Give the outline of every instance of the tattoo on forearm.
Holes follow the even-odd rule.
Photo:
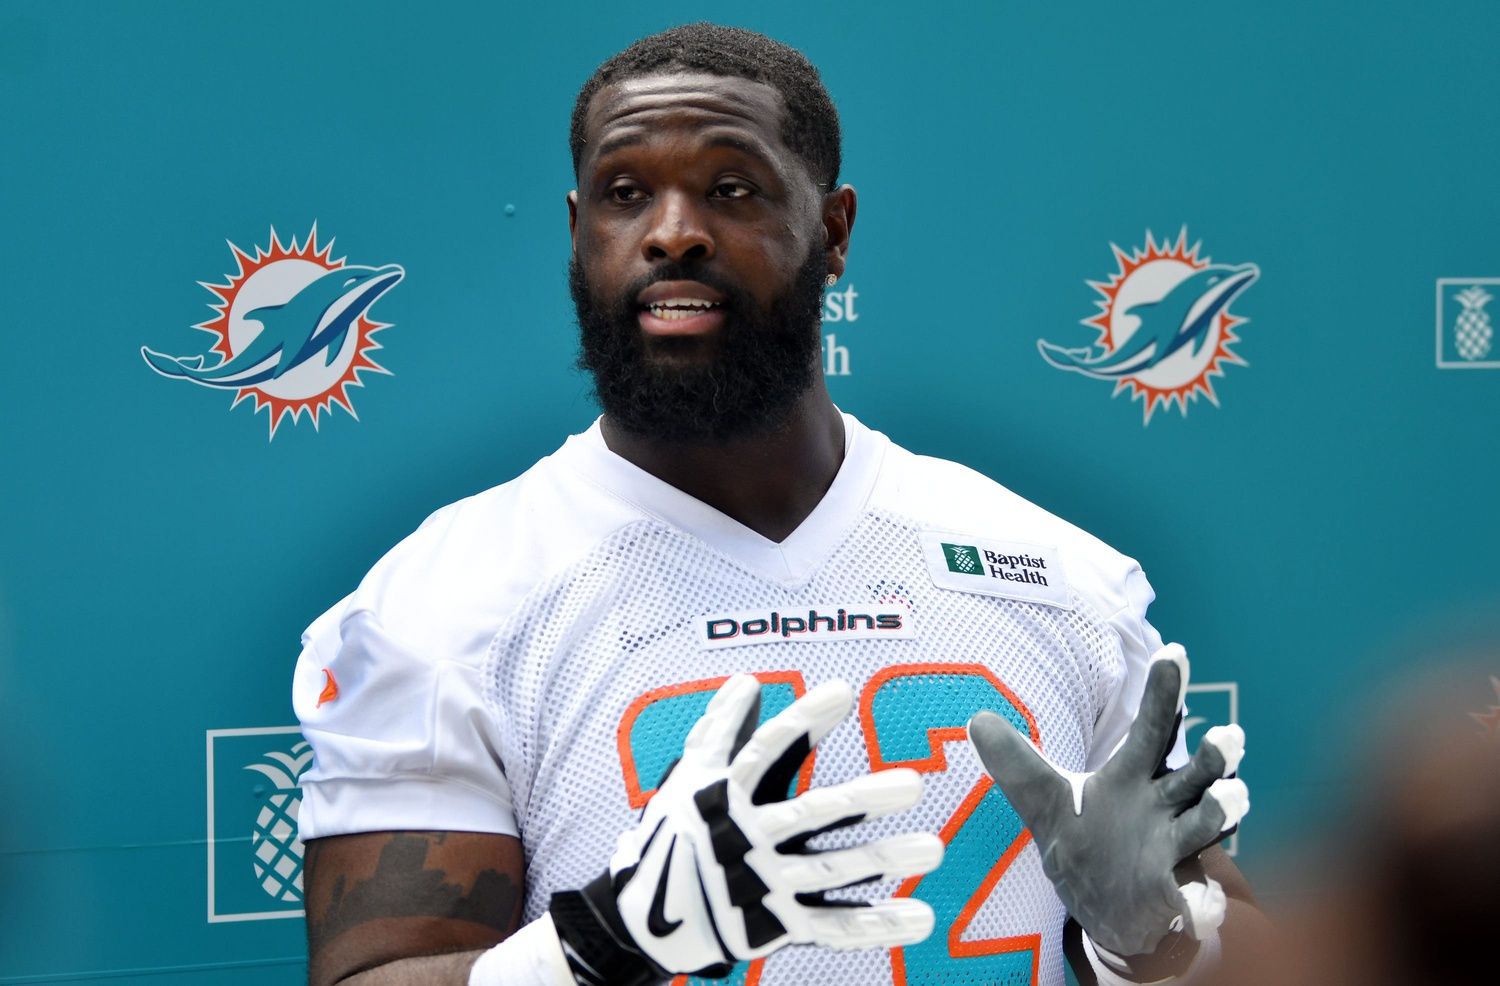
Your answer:
[[[343,874],[336,879],[327,905],[315,909],[309,905],[307,920],[310,947],[314,952],[349,929],[370,920],[409,917],[439,917],[469,921],[495,929],[503,935],[514,929],[522,904],[522,890],[509,875],[493,869],[481,870],[466,893],[461,885],[447,881],[445,870],[425,867],[429,846],[444,841],[441,832],[432,835],[394,834],[382,849],[374,875],[349,887]],[[308,865],[316,867],[319,843],[315,840],[307,845]]]

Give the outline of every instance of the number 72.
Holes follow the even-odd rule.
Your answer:
[[[1041,946],[1041,933],[965,941],[960,939],[984,901],[1031,838],[1016,812],[987,776],[978,781],[938,832],[947,847],[943,864],[933,872],[903,881],[894,896],[910,896],[927,902],[934,909],[937,931],[921,944],[891,949],[894,986],[942,986],[956,982],[1036,983]],[[903,766],[928,774],[947,770],[944,742],[963,739],[968,718],[984,708],[1002,714],[1037,743],[1040,737],[1033,715],[986,666],[968,663],[918,663],[888,666],[871,677],[860,696],[859,717],[872,770]],[[616,734],[630,806],[643,807],[682,748],[686,736],[725,677],[673,685],[648,692],[629,704]],[[762,721],[774,716],[807,690],[800,671],[775,671],[756,674],[762,685]],[[673,986],[712,986],[757,986],[765,960],[739,964],[726,980],[677,977]],[[806,791],[811,784],[811,756],[793,783],[788,796]]]

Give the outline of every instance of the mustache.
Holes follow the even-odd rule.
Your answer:
[[[627,306],[633,311],[637,306],[635,299],[650,285],[666,281],[695,281],[718,291],[726,297],[725,308],[734,307],[744,294],[740,288],[706,269],[703,265],[696,263],[671,262],[655,268],[648,274],[627,285],[623,293]]]

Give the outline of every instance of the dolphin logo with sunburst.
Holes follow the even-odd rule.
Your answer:
[[[268,409],[271,439],[285,417],[296,423],[305,412],[317,430],[320,414],[336,403],[357,420],[348,388],[363,385],[362,372],[390,374],[371,357],[380,347],[373,335],[391,325],[371,320],[368,313],[375,302],[404,278],[404,268],[394,264],[376,267],[347,264],[345,258],[331,259],[333,239],[319,247],[315,222],[305,241],[282,244],[272,227],[269,247],[255,246],[253,255],[228,242],[237,270],[222,284],[198,282],[218,300],[209,306],[217,316],[194,326],[215,338],[206,355],[172,356],[142,346],[141,353],[148,366],[161,375],[236,393],[231,408],[252,397],[255,412]]]
[[[1182,228],[1174,245],[1169,238],[1157,243],[1148,229],[1144,246],[1128,253],[1111,243],[1117,269],[1106,282],[1086,282],[1099,293],[1098,313],[1081,321],[1100,334],[1092,347],[1068,348],[1038,339],[1040,355],[1053,366],[1116,383],[1112,396],[1128,390],[1132,400],[1142,399],[1146,425],[1158,406],[1176,404],[1185,417],[1189,403],[1201,396],[1219,406],[1211,378],[1223,375],[1225,364],[1248,365],[1229,347],[1240,340],[1233,330],[1249,320],[1230,313],[1229,305],[1261,275],[1256,264],[1213,264],[1207,256],[1200,257],[1201,240],[1188,247],[1186,227]]]

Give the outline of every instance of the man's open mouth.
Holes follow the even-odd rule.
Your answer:
[[[710,310],[722,308],[722,304],[694,298],[671,298],[643,306],[642,310],[650,312],[654,316],[668,321],[686,319]]]

